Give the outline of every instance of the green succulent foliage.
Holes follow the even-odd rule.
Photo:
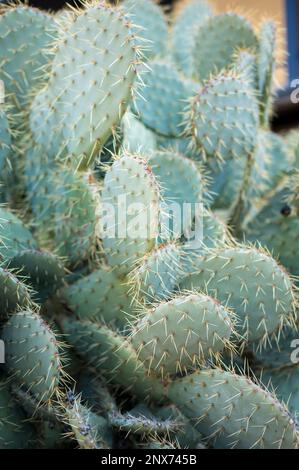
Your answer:
[[[186,135],[192,137],[194,146],[204,159],[217,159],[224,162],[230,159],[246,158],[250,156],[255,148],[257,131],[259,119],[258,103],[254,93],[248,84],[248,80],[244,76],[233,71],[223,71],[205,81],[200,91],[190,100],[189,107],[185,115]]]
[[[260,130],[258,134],[257,143],[254,158],[254,162],[251,173],[251,184],[249,189],[248,198],[251,204],[255,204],[258,205],[260,200],[268,200],[270,195],[273,194],[287,175],[294,162],[293,155],[288,152],[283,138],[271,132]]]
[[[197,289],[205,290],[223,304],[233,309],[239,320],[236,328],[244,340],[256,341],[265,346],[270,336],[278,333],[285,324],[294,324],[296,304],[294,284],[287,272],[268,254],[260,249],[240,246],[235,248],[216,248],[213,253],[208,253],[198,264],[198,269],[196,273],[188,275],[180,284],[181,288],[190,290]]]
[[[276,68],[277,33],[277,25],[273,20],[263,22],[259,35],[258,60],[258,82],[261,99],[261,124],[267,128],[272,113],[274,86],[274,80]]]
[[[144,298],[149,303],[154,303],[169,298],[176,287],[182,274],[182,270],[180,265],[181,257],[181,249],[174,243],[170,242],[162,245],[148,253],[145,256],[136,267],[129,275],[133,290],[137,291],[136,294]]]
[[[124,0],[122,6],[130,18],[133,24],[132,29],[136,35],[138,44],[140,44],[143,53],[146,58],[150,58],[156,56],[163,56],[166,52],[168,36],[168,31],[166,19],[161,8],[152,0]]]
[[[7,104],[0,109],[0,201],[9,204],[0,208],[0,345],[6,361],[0,372],[0,448],[141,448],[157,450],[179,448],[299,448],[298,413],[298,311],[297,279],[291,275],[298,274],[299,154],[298,130],[285,137],[271,133],[269,123],[273,105],[277,41],[274,21],[262,21],[258,34],[246,19],[233,12],[215,16],[205,0],[190,0],[175,17],[166,15],[154,0],[127,0],[115,2],[89,0],[79,7],[48,15],[31,8],[17,5],[0,8],[0,77],[4,82]],[[45,319],[58,327],[67,344],[62,345]],[[246,376],[246,369],[277,395]],[[254,245],[239,244],[238,240],[254,241]],[[23,214],[31,232],[18,214]]]
[[[218,369],[205,369],[175,381],[169,386],[168,393],[169,398],[176,404],[182,412],[196,423],[196,427],[205,437],[210,439],[215,448],[238,448],[295,449],[298,444],[298,430],[296,423],[287,410],[275,397],[245,376],[237,375],[231,372]]]
[[[190,52],[194,50],[195,39],[199,26],[203,24],[213,14],[211,6],[204,0],[194,0],[191,2],[187,3],[174,19],[172,25],[171,38],[173,57],[177,65],[183,72],[186,76],[191,78],[194,74],[194,69],[193,58]]]
[[[255,216],[255,218],[249,221],[246,227],[246,235],[248,240],[253,241],[257,241],[263,246],[267,247],[293,275],[299,275],[298,262],[298,249],[297,245],[298,239],[299,222],[298,213],[296,206],[292,201],[288,202],[290,189],[292,192],[292,181],[288,177],[285,183],[285,188],[277,192]]]
[[[262,350],[256,345],[252,345],[252,351],[254,355],[253,362],[254,370],[261,371],[265,370],[275,374],[278,371],[282,369],[292,367],[298,360],[296,353],[296,348],[298,345],[298,332],[296,328],[287,327],[283,330],[277,342]]]
[[[45,419],[40,419],[42,420],[38,420],[34,423],[37,430],[40,441],[40,448],[45,449],[68,449],[72,448],[72,444],[68,438],[67,440],[65,435],[68,430],[66,426],[59,422]]]
[[[106,173],[101,199],[104,212],[101,225],[103,244],[109,266],[117,268],[118,273],[127,274],[138,260],[154,247],[159,230],[160,216],[160,189],[155,177],[147,161],[138,156],[124,152],[113,164]]]
[[[167,137],[160,135],[156,134],[157,146],[157,150],[165,152],[175,152],[176,154],[180,154],[195,160],[200,160],[201,156],[197,154],[192,147],[192,140],[189,138],[185,138],[181,137],[177,138],[173,137]]]
[[[9,167],[11,148],[12,141],[10,127],[8,119],[5,110],[0,108],[0,167],[1,177],[6,168]],[[3,183],[3,181],[0,182]],[[2,176],[1,178],[2,181]]]
[[[118,408],[114,396],[110,392],[104,380],[94,375],[92,370],[88,370],[82,369],[76,381],[76,387],[80,394],[82,403],[88,405],[95,412],[106,418],[108,418],[109,413],[114,413],[118,411]]]
[[[83,175],[74,172],[71,168],[62,166],[48,157],[41,147],[37,145],[28,151],[26,157],[25,170],[28,202],[33,213],[40,223],[38,228],[43,238],[49,234],[54,239],[55,247],[59,256],[68,258],[71,265],[82,262],[92,256],[96,248],[97,242],[96,226],[98,221],[99,195],[93,176],[88,173]],[[49,225],[49,219],[54,223]]]
[[[237,72],[243,74],[246,79],[248,80],[249,84],[254,91],[258,88],[258,79],[257,64],[257,60],[255,52],[251,49],[240,49],[235,53],[233,66]]]
[[[131,336],[132,345],[137,352],[139,358],[149,372],[165,377],[186,371],[210,358],[219,356],[220,352],[226,347],[230,348],[230,338],[234,332],[233,315],[216,300],[203,294],[190,293],[178,296],[171,300],[160,304],[144,313],[138,322],[134,325]],[[181,325],[179,331],[177,325]]]
[[[59,352],[58,344],[54,334],[50,328],[37,312],[26,310],[13,314],[5,324],[2,330],[2,337],[5,343],[6,363],[6,367],[10,375],[22,386],[27,390],[31,392],[39,403],[46,402],[56,393],[61,376],[61,363]]]
[[[29,207],[33,214],[38,219],[40,223],[48,221],[53,215],[54,211],[53,196],[57,190],[55,182],[60,181],[62,174],[57,168],[54,159],[50,159],[49,156],[41,146],[36,144],[32,141],[25,152],[24,165],[24,184],[26,191],[26,195]]]
[[[88,320],[92,319],[108,323],[113,322],[119,327],[124,327],[129,319],[129,315],[132,309],[133,299],[129,292],[130,288],[126,279],[118,277],[116,271],[110,268],[102,267],[65,288],[60,294],[61,298],[79,319]]]
[[[157,378],[149,375],[146,369],[141,362],[131,344],[126,337],[114,331],[108,327],[102,324],[89,321],[81,321],[65,318],[62,323],[63,332],[68,335],[68,340],[70,344],[74,346],[77,352],[87,365],[103,376],[109,382],[124,391],[143,400],[147,400],[153,398],[160,401],[163,396],[163,386]]]
[[[172,404],[173,405],[166,405],[159,408],[155,408],[151,411],[160,419],[165,420],[174,420],[180,424],[180,428],[176,431],[176,440],[181,448],[186,448],[193,449],[200,448],[202,436],[197,430],[191,421],[182,414],[180,410],[176,406]]]
[[[163,439],[159,440],[156,438],[150,438],[147,443],[136,446],[137,450],[139,448],[143,449],[154,450],[162,450],[177,449],[179,448],[176,442],[172,442],[168,440]]]
[[[20,308],[27,308],[31,303],[30,291],[28,287],[10,271],[6,269],[0,267],[0,322],[6,320],[9,314],[13,313]]]
[[[70,440],[66,438],[65,434],[68,430],[66,425],[60,419],[58,407],[51,404],[44,404],[41,408],[35,397],[29,392],[25,391],[17,385],[13,383],[10,389],[11,394],[25,412],[27,421],[31,422],[32,425],[36,431],[37,435],[36,446],[38,448],[52,449],[59,448],[70,448],[71,446]]]
[[[243,183],[247,167],[247,162],[245,158],[232,159],[222,162],[216,161],[211,158],[207,163],[208,174],[211,182],[209,188],[213,197],[212,208],[216,210],[231,209],[237,201],[243,187]]]
[[[92,412],[81,403],[80,397],[75,397],[70,390],[67,394],[67,398],[64,407],[65,421],[71,428],[72,437],[76,440],[79,448],[82,449],[106,449],[111,448],[113,441],[113,436],[109,425],[106,419]]]
[[[167,436],[180,431],[181,423],[176,420],[170,419],[159,419],[149,412],[144,415],[142,411],[134,410],[134,409],[123,414],[119,413],[112,413],[109,417],[110,424],[115,428],[122,432],[130,433],[143,436],[141,437],[150,436]]]
[[[182,268],[181,272],[183,276],[197,271],[200,264],[199,264],[202,258],[209,250],[223,246],[231,239],[230,234],[227,226],[220,218],[210,211],[206,210],[203,213],[201,223],[201,230],[196,239],[187,241],[182,245],[182,254],[181,258]]]
[[[290,132],[289,132],[287,136],[286,142],[288,150],[293,157],[295,161],[295,168],[299,168],[299,134],[298,130],[294,130]]]
[[[78,13],[75,18],[71,17],[69,25],[60,35],[48,82],[33,102],[31,109],[30,125],[35,141],[43,146],[53,157],[64,152],[75,166],[84,169],[90,166],[111,133],[111,129],[117,126],[129,100],[137,73],[136,68],[139,52],[135,37],[129,26],[128,17],[120,10],[103,3],[96,4],[92,3]]]
[[[202,202],[208,198],[207,193],[205,177],[201,168],[197,163],[173,151],[157,151],[152,154],[148,161],[151,168],[160,185],[164,203],[162,217],[161,238],[166,240],[170,238],[178,238],[183,234],[187,237],[192,229],[194,217],[199,217],[202,211]]]
[[[53,181],[54,186],[56,183],[56,193],[50,198],[55,205],[54,224],[54,241],[57,248],[57,253],[62,257],[67,257],[71,265],[78,264],[84,260],[92,258],[97,248],[97,226],[99,214],[99,206],[100,202],[98,189],[92,176],[87,172],[83,177],[78,173],[74,173],[70,170],[63,172],[63,168],[60,168],[60,181]]]
[[[149,70],[143,76],[144,88],[142,88],[142,96],[137,95],[134,101],[135,111],[137,115],[144,125],[158,134],[167,137],[180,137],[183,130],[182,124],[183,114],[189,98],[194,95],[199,86],[182,78],[174,66],[166,62],[156,60],[149,62]]]
[[[245,170],[241,187],[240,193],[242,201],[241,215],[239,215],[239,220],[233,222],[235,225],[239,225],[244,229],[251,222],[255,223],[255,219],[261,210],[283,185],[294,163],[294,155],[288,150],[282,137],[271,132],[260,129],[257,135],[257,141],[255,151],[251,162],[247,167],[249,171]],[[232,208],[237,212],[236,207]]]
[[[148,129],[136,118],[132,112],[127,111],[124,116],[122,121],[123,133],[123,137],[122,144],[123,148],[131,153],[136,154],[148,155],[155,151],[157,146],[157,139],[155,134],[149,129]]]
[[[0,79],[4,81],[6,97],[12,108],[16,113],[24,111],[24,107],[28,106],[30,93],[38,86],[41,79],[42,72],[42,68],[47,65],[50,59],[45,52],[50,46],[57,34],[57,30],[54,19],[50,15],[30,7],[18,5],[4,9],[3,13],[0,18],[0,60],[1,64]]]
[[[17,270],[17,272],[26,278],[26,283],[31,285],[34,291],[33,297],[37,302],[42,303],[48,298],[52,296],[61,286],[64,280],[65,274],[64,266],[58,257],[49,252],[45,251],[28,249],[28,250],[21,251],[9,260],[9,268]]]
[[[199,24],[193,42],[194,47],[191,52],[193,59],[193,69],[194,77],[201,81],[209,79],[210,75],[219,72],[231,65],[235,53],[239,48],[257,49],[258,45],[258,40],[250,22],[243,17],[233,13],[225,13],[217,16],[212,16],[205,21]]]
[[[270,370],[266,370],[262,372],[261,377],[262,382],[269,388],[273,388],[278,399],[282,402],[286,404],[290,412],[293,416],[298,417],[299,409],[299,370],[298,364],[291,367],[286,367],[280,370],[274,371]]]
[[[37,245],[31,232],[15,214],[5,207],[0,207],[0,259],[5,262],[11,258],[18,255],[22,250],[31,249],[36,249]]]
[[[13,400],[8,385],[1,381],[0,386],[0,450],[9,449],[20,449],[31,448],[33,439],[37,437],[34,434],[34,430],[28,422],[25,415],[18,404]]]

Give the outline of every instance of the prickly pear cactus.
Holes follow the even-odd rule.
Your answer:
[[[202,159],[211,158],[226,161],[230,159],[236,159],[251,155],[255,146],[259,115],[257,102],[247,80],[242,76],[233,71],[224,71],[217,75],[207,79],[199,91],[190,101],[190,105],[185,117],[186,127],[186,134],[192,137],[194,145],[202,155]],[[207,133],[209,122],[213,124]]]
[[[33,443],[35,437],[33,427],[26,421],[26,417],[23,411],[13,399],[9,387],[5,382],[1,381],[0,384],[0,449],[22,449],[29,448]]]
[[[288,449],[298,446],[298,430],[295,422],[290,416],[287,409],[268,392],[248,379],[230,372],[217,369],[207,369],[178,380],[169,386],[169,396],[181,409],[186,415],[197,420],[197,429],[206,436],[210,436],[216,448],[247,448]],[[210,405],[212,399],[214,407]],[[275,427],[270,423],[275,422]]]
[[[272,19],[254,25],[234,10],[217,15],[207,0],[184,1],[170,13],[153,0],[126,0],[119,2],[87,0],[79,6],[48,15],[30,7],[11,4],[0,9],[0,75],[5,92],[0,101],[0,448],[85,449],[179,449],[232,448],[299,449],[298,325],[299,223],[299,130],[278,137],[269,128],[274,105],[279,27]]]
[[[130,98],[137,73],[137,65],[139,58],[139,50],[133,32],[130,28],[130,19],[119,9],[114,9],[104,3],[94,2],[70,19],[69,27],[61,32],[56,44],[56,52],[46,87],[42,89],[33,102],[31,109],[31,130],[35,140],[54,156],[65,151],[70,158],[75,160],[75,165],[84,168],[88,167],[109,136],[112,127],[116,126],[125,110],[126,104]],[[49,134],[49,127],[53,130]]]
[[[133,30],[138,38],[144,54],[147,59],[154,56],[163,56],[166,52],[168,34],[167,23],[162,10],[154,0],[124,0],[122,6],[129,16],[133,24]]]
[[[205,22],[201,23],[197,26],[197,32],[195,36],[192,53],[194,62],[194,74],[201,81],[209,78],[211,74],[226,68],[231,64],[233,55],[240,48],[256,49],[258,45],[258,41],[252,26],[248,20],[243,17],[233,13],[227,13],[210,17]]]
[[[296,289],[291,277],[285,271],[270,255],[257,248],[238,247],[234,248],[222,248],[218,249],[199,260],[197,271],[187,276],[181,283],[181,289],[196,289],[205,290],[235,311],[239,318],[238,330],[244,339],[250,341],[259,341],[266,345],[270,335],[279,334],[282,327],[287,324],[294,324],[296,317]]]
[[[47,65],[49,58],[43,52],[50,47],[56,34],[56,28],[54,18],[50,15],[33,8],[17,5],[8,7],[1,5],[2,13],[0,17],[0,59],[1,65],[0,78],[3,82],[5,87],[5,95],[9,103],[13,106],[17,113],[24,111],[24,106],[28,106],[31,94],[33,90],[41,79],[42,76],[41,69]]]
[[[198,28],[202,24],[212,15],[212,7],[204,0],[194,0],[183,6],[182,10],[174,16],[171,34],[173,57],[179,67],[187,77],[192,77],[194,72],[194,60],[190,53],[195,48],[195,40]]]
[[[135,262],[154,246],[158,234],[160,219],[160,187],[147,161],[140,157],[125,153],[117,158],[106,174],[102,196],[102,202],[105,206],[101,227],[103,231],[103,246],[106,251],[108,263],[122,273],[127,274],[132,268]]]
[[[139,358],[149,370],[163,377],[186,371],[200,362],[217,355],[222,349],[231,347],[229,340],[234,330],[233,315],[212,298],[202,294],[187,294],[179,296],[168,302],[160,304],[144,314],[134,327],[132,333],[132,345],[138,353]],[[180,325],[180,331],[176,331],[176,325]]]
[[[60,361],[58,344],[54,334],[44,320],[36,312],[27,310],[18,312],[12,315],[5,324],[2,331],[2,336],[6,346],[6,366],[10,374],[23,386],[34,395],[39,402],[43,402],[48,400],[57,392],[60,377],[61,361]]]

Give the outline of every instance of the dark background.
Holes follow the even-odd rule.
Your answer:
[[[32,6],[33,6],[45,9],[58,10],[63,7],[66,3],[68,3],[72,5],[76,5],[76,1],[74,0],[67,1],[61,0],[53,0],[49,1],[45,0],[28,0],[30,1],[25,1],[22,3],[26,3]],[[170,5],[175,2],[172,0],[161,0],[159,3],[166,5]],[[10,3],[7,1],[2,1],[1,3]],[[78,5],[81,2],[77,2]]]

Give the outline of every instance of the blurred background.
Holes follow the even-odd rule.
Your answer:
[[[276,105],[275,116],[273,122],[273,126],[274,130],[282,130],[299,125],[299,103],[292,103],[290,97],[292,92],[295,88],[299,89],[299,0],[210,0],[218,12],[222,12],[231,9],[246,13],[251,19],[253,23],[258,22],[263,18],[271,17],[278,21],[280,25],[280,39],[279,56],[280,64],[277,70],[276,79],[279,90]],[[24,0],[24,3],[41,8],[55,10],[61,9],[67,3],[75,5],[76,0],[70,0],[67,2],[63,0]],[[160,0],[159,4],[164,4],[167,9],[179,9],[186,0]],[[0,1],[0,3],[10,3],[5,1]]]

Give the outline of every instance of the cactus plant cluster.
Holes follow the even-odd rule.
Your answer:
[[[270,131],[275,85],[277,25],[268,19],[257,25],[234,11],[218,15],[205,0],[191,0],[177,13],[167,14],[152,0],[113,2],[89,0],[80,6],[49,15],[19,4],[0,7],[0,76],[6,92],[0,111],[0,264],[0,337],[5,347],[5,361],[0,367],[0,448],[144,448],[148,449],[189,448],[299,448],[299,374],[295,347],[298,338],[299,210],[299,131],[281,137]]]

